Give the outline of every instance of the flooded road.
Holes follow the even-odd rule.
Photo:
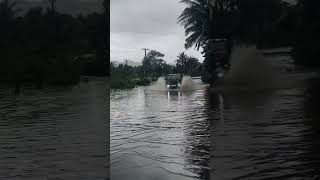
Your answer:
[[[107,175],[107,165],[106,161],[107,153],[107,102],[106,95],[107,93],[106,78],[89,78],[89,82],[82,82],[78,85],[70,87],[46,87],[42,90],[36,90],[32,87],[23,87],[19,96],[13,95],[13,88],[1,86],[0,93],[0,179],[13,180],[56,180],[60,179],[81,180],[105,180]]]
[[[144,180],[155,179],[160,180],[181,179],[209,179],[214,180],[245,179],[320,179],[320,156],[318,152],[320,148],[320,113],[319,109],[320,101],[320,80],[315,73],[304,71],[290,64],[291,58],[287,56],[271,56],[267,57],[272,59],[272,67],[282,72],[288,77],[293,77],[296,82],[295,86],[282,88],[266,89],[248,92],[239,91],[211,92],[204,87],[191,91],[180,92],[152,91],[147,87],[139,87],[135,89],[126,91],[112,91],[110,99],[111,110],[111,179],[118,180],[135,179]]]
[[[210,179],[219,180],[238,179],[320,179],[320,156],[318,152],[320,145],[320,125],[319,121],[320,89],[320,79],[318,73],[292,65],[290,56],[276,55],[264,57],[266,62],[270,62],[273,75],[276,72],[278,79],[272,81],[279,81],[273,89],[263,89],[256,91],[240,91],[213,93],[208,96],[209,100],[207,107],[205,107],[210,115],[211,121],[211,175]],[[269,79],[262,79],[262,83],[275,84],[266,82]]]
[[[254,94],[238,96],[239,95],[211,95],[209,112],[212,118],[211,158],[211,179],[308,179],[320,179],[320,157],[318,151],[320,147],[319,134],[320,127],[319,120],[319,94],[320,86],[310,82],[310,87],[298,89],[280,90],[272,92],[262,92]]]
[[[146,87],[140,87],[130,91],[112,91],[110,103],[111,109],[111,125],[110,129],[111,137],[111,179],[117,179],[121,180],[132,179],[146,180],[153,179],[198,179],[196,178],[206,179],[209,175],[210,149],[208,128],[210,123],[203,108],[204,98],[204,90],[188,91],[184,92],[172,91],[159,91],[151,90]]]

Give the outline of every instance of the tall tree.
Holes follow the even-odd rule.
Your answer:
[[[199,60],[197,58],[190,56],[188,56],[183,52],[177,56],[176,65],[177,71],[182,74],[190,75],[194,75],[198,73],[197,72],[199,68],[200,64]]]
[[[195,45],[195,48],[198,50],[208,38],[209,12],[209,4],[208,0],[182,0],[179,2],[186,4],[187,6],[178,18],[178,23],[182,24],[184,26],[185,30],[186,39],[185,42],[185,48],[187,49]]]
[[[187,70],[186,69],[186,64],[188,60],[188,56],[183,52],[181,53],[177,56],[176,65],[177,71],[179,71],[179,73],[184,74],[185,74]]]
[[[146,57],[142,62],[142,66],[147,76],[151,76],[152,78],[154,77],[158,77],[162,74],[162,70],[164,66],[165,62],[163,59],[164,55],[164,54],[160,52],[155,50],[150,50],[152,51],[149,51]]]

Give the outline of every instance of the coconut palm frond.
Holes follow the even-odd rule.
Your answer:
[[[208,31],[209,13],[210,12],[209,8],[209,4],[208,0],[182,0],[179,2],[186,4],[187,6],[182,12],[178,18],[178,23],[184,26],[186,38],[185,47],[187,49],[192,47],[193,45],[198,50],[206,40]]]

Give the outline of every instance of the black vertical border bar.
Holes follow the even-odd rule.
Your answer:
[[[106,139],[107,149],[106,168],[107,173],[106,174],[106,180],[110,180],[110,0],[103,0],[103,1],[105,8],[105,19],[104,34],[105,54],[105,58],[107,62],[108,73],[107,76],[107,88],[106,93],[107,93],[106,97],[107,111],[106,109],[107,115],[107,120],[106,118],[107,124],[106,122],[107,125],[106,130],[107,128],[106,134],[107,132]]]

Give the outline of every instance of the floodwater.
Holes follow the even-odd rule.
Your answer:
[[[198,180],[263,179],[320,179],[320,121],[320,113],[319,109],[320,101],[320,80],[317,74],[292,65],[290,56],[282,54],[265,56],[273,70],[277,71],[283,75],[285,81],[295,81],[294,85],[290,85],[268,88],[255,89],[254,91],[238,91],[234,87],[230,90],[223,89],[218,91],[210,90],[200,84],[199,80],[194,80],[197,87],[193,90],[183,91],[171,91],[161,90],[157,91],[149,87],[139,87],[132,90],[112,91],[110,98],[111,114],[110,135],[111,143],[110,160],[112,180],[127,180],[131,179],[148,180],[172,180],[193,179]],[[269,86],[268,80],[264,79]]]
[[[36,90],[32,87],[23,87],[20,95],[13,95],[13,88],[1,86],[0,92],[0,179],[11,180],[56,180],[60,179],[81,180],[105,180],[107,176],[107,112],[107,86],[106,78],[98,78],[90,77],[87,83],[84,81],[75,86],[58,88],[52,87],[46,87],[42,90]]]
[[[158,90],[148,87],[141,87],[127,91],[112,91],[110,99],[110,109],[111,121],[110,128],[111,150],[110,154],[111,180],[127,180],[131,179],[148,180],[152,179],[159,180],[174,180],[197,179],[197,178],[206,179],[209,177],[210,167],[210,137],[209,128],[210,121],[203,106],[205,101],[204,89],[192,91],[176,91]]]

